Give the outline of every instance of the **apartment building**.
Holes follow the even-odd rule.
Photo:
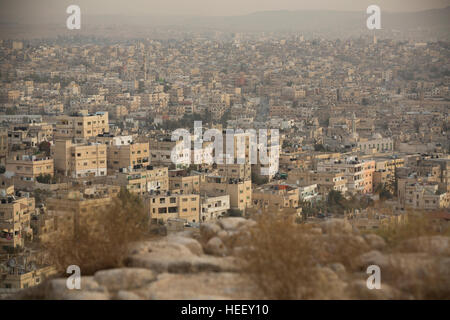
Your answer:
[[[305,157],[305,155],[303,151],[294,151],[292,152],[283,152],[280,154],[279,163],[280,168],[286,170],[301,169],[312,168],[311,157]]]
[[[14,188],[8,188],[6,189],[0,189],[0,252],[9,252],[14,249],[19,247],[23,247],[25,242],[25,238],[32,238],[32,231],[30,227],[31,214],[35,211],[35,199],[25,194],[22,196],[18,196],[14,195]]]
[[[22,114],[16,114],[14,115],[0,115],[0,122],[2,123],[13,124],[17,124],[30,123],[41,123],[42,121],[42,115]]]
[[[130,135],[116,136],[110,133],[103,133],[89,139],[92,142],[104,144],[110,146],[108,145],[113,145],[117,146],[122,145],[127,145],[133,142],[133,136]]]
[[[85,144],[75,144],[70,140],[56,140],[53,150],[53,156],[56,170],[64,174],[73,178],[79,178],[93,176],[107,176],[107,145],[89,143]]]
[[[51,124],[43,123],[24,123],[20,124],[15,124],[10,126],[8,132],[8,141],[10,145],[25,145],[29,147],[36,147],[42,142],[47,141],[51,141],[53,138],[53,128]]]
[[[245,132],[235,132],[231,130],[232,133],[227,133],[227,130],[223,130],[223,152],[224,157],[222,160],[223,163],[237,163],[239,159],[243,159],[247,163],[249,163],[252,155],[251,152],[254,152],[253,158],[254,156],[253,163],[257,160],[259,155],[257,153],[258,144],[256,135],[253,138],[254,140],[252,141],[252,134]],[[268,142],[270,142],[270,138],[268,138]]]
[[[299,186],[303,187],[315,184],[318,186],[318,191],[322,196],[326,196],[332,190],[339,191],[344,195],[347,191],[347,181],[344,173],[336,171],[324,172],[296,170],[292,170],[288,172],[288,177],[287,179],[288,183],[295,184]]]
[[[182,219],[186,222],[199,222],[200,216],[200,196],[195,194],[173,194],[170,192],[162,193],[156,192],[156,194],[150,194],[144,197],[144,203],[146,210],[148,210],[151,223],[167,223],[167,219]]]
[[[0,128],[0,163],[4,163],[5,160],[8,155],[8,129],[6,128]]]
[[[297,186],[280,184],[275,184],[273,185],[267,185],[253,189],[252,196],[253,205],[258,208],[266,208],[270,207],[283,208],[299,208],[299,189]]]
[[[438,183],[434,182],[423,182],[413,179],[399,179],[398,188],[399,202],[406,208],[426,210],[432,210],[450,207],[450,193],[440,191]]]
[[[398,168],[403,167],[405,164],[405,159],[396,157],[389,158],[377,157],[371,157],[375,162],[375,170],[378,171],[382,170],[391,172],[391,173],[395,174],[395,170]]]
[[[52,197],[47,199],[46,203],[48,213],[54,217],[55,219],[56,228],[61,228],[62,226],[66,226],[73,230],[77,227],[80,218],[89,218],[88,214],[95,214],[112,203],[113,199],[117,196],[120,191],[120,186],[102,185],[92,185],[94,186],[84,187],[78,190],[69,190],[57,193]]]
[[[3,275],[0,271],[0,288],[5,289],[24,289],[33,287],[45,282],[43,281],[53,275],[57,274],[56,268],[53,266],[44,266],[38,267],[33,263],[31,262],[26,264],[15,267],[9,267],[7,271]]]
[[[392,189],[394,185],[396,177],[396,173],[398,172],[398,168],[404,167],[404,159],[400,158],[373,158],[375,162],[375,170],[373,173],[373,191],[378,185],[383,185],[390,189],[391,193],[392,192],[396,191]]]
[[[347,191],[353,194],[358,193],[372,193],[373,189],[373,173],[375,170],[375,161],[371,160],[361,160],[356,157],[351,157],[341,160],[336,160],[321,162],[317,164],[317,172],[333,172],[337,171],[343,173],[347,181]]]
[[[2,91],[0,94],[0,102],[3,103],[9,103],[17,101],[21,96],[21,91],[19,90],[2,90]]]
[[[172,141],[167,138],[160,140],[151,140],[149,144],[150,154],[150,162],[155,165],[163,165],[168,166],[176,164],[176,167],[180,168],[189,166],[191,163],[190,155],[191,153],[191,149],[184,146],[183,141]],[[171,158],[172,150],[174,150],[174,159]]]
[[[221,218],[225,216],[227,212],[230,208],[230,196],[228,195],[208,196],[204,195],[200,197],[201,205],[200,222],[206,222],[216,220]]]
[[[252,207],[252,184],[251,180],[232,179],[220,176],[206,176],[201,180],[200,187],[200,193],[208,195],[208,194],[215,195],[222,194],[226,194],[230,195],[230,208],[232,209],[239,210],[245,212],[246,208]]]
[[[383,138],[379,133],[375,133],[372,137],[368,139],[360,138],[357,144],[358,147],[361,152],[369,154],[372,153],[383,153],[392,152],[394,149],[393,143],[393,139],[391,138]]]
[[[66,115],[58,116],[57,118],[55,134],[54,133],[55,139],[74,139],[78,142],[84,141],[87,139],[109,131],[108,112],[98,112],[91,114],[86,110],[82,110],[78,113],[71,115]]]
[[[322,199],[321,195],[319,193],[317,184],[311,184],[311,185],[299,187],[299,196],[301,201],[314,203]]]
[[[248,164],[240,164],[234,163],[236,164],[217,164],[217,169],[218,175],[223,176],[229,178],[236,179],[249,180],[251,177],[251,166]]]
[[[447,190],[447,192],[450,192],[450,158],[448,157],[443,157],[441,158],[435,157],[430,159],[424,160],[428,163],[432,163],[440,166],[440,170],[436,171],[440,173],[440,177],[439,175],[438,180],[440,184],[442,190]]]
[[[194,193],[198,194],[200,191],[200,175],[187,175],[184,170],[169,170],[169,189],[174,192],[180,192],[185,194]]]
[[[365,194],[372,193],[373,191],[373,174],[375,170],[375,161],[372,160],[362,161],[362,173],[361,173],[363,180],[363,185],[364,187],[362,192]]]
[[[165,192],[169,190],[169,186],[168,167],[159,167],[147,166],[140,169],[129,169],[125,168],[121,169],[113,176],[108,177],[111,184],[126,188],[130,192],[142,195],[152,191],[158,191]]]
[[[107,148],[108,154],[107,161],[108,169],[114,170],[118,170],[121,168],[132,168],[136,166],[146,167],[150,164],[149,157],[149,143],[137,143],[131,142],[131,143],[122,145],[110,144]]]
[[[394,191],[393,188],[395,180],[395,175],[391,173],[393,172],[383,170],[377,171],[373,172],[373,190],[375,190],[378,186],[382,185],[390,191]]]
[[[213,154],[214,156],[214,146],[213,142],[209,141],[206,142],[202,142],[202,146],[201,149],[197,150],[196,151],[193,147],[191,150],[191,161],[192,163],[206,166],[211,165],[214,161]]]
[[[16,176],[23,180],[32,181],[36,181],[36,178],[40,176],[44,176],[48,175],[53,177],[54,173],[54,160],[48,157],[42,156],[41,157],[33,155],[19,155],[15,157],[7,160],[5,174],[8,176]]]
[[[55,218],[51,215],[46,212],[45,208],[39,208],[32,216],[31,220],[30,225],[33,230],[33,239],[43,242],[49,240],[53,235],[56,230]]]

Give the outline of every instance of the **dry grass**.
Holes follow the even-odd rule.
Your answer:
[[[394,263],[391,261],[384,272],[382,270],[382,281],[392,287],[397,289],[397,295],[393,298],[400,299],[431,300],[446,300],[450,299],[450,272],[448,258],[439,256],[425,261],[419,261],[420,267],[412,268],[410,266],[416,263],[406,261],[402,263]],[[444,262],[446,258],[447,263]]]
[[[266,215],[258,220],[256,226],[250,230],[248,234],[240,240],[242,247],[248,248],[243,250],[241,256],[243,262],[242,269],[243,273],[255,286],[261,298],[272,299],[320,299],[329,288],[330,283],[320,273],[320,267],[330,263],[338,262],[350,266],[353,258],[365,250],[358,245],[350,242],[347,238],[336,235],[311,235],[311,225],[299,225],[272,215]]]
[[[242,270],[244,277],[250,281],[255,289],[255,298],[270,299],[326,299],[330,298],[377,299],[384,296],[375,294],[364,289],[351,286],[343,291],[327,278],[323,268],[339,262],[346,267],[346,272],[339,274],[340,280],[350,283],[354,281],[366,281],[368,276],[360,269],[360,255],[373,249],[357,234],[341,232],[323,234],[312,225],[299,225],[271,215],[265,215],[256,221],[256,226],[251,229],[235,243],[242,261]],[[450,299],[450,256],[447,251],[439,254],[423,251],[427,244],[427,238],[422,238],[422,247],[413,245],[417,237],[439,235],[447,235],[447,231],[432,221],[420,215],[410,216],[406,224],[392,228],[380,230],[378,233],[386,239],[387,245],[382,251],[389,259],[389,264],[382,269],[382,284],[394,288],[389,296],[400,299]]]
[[[430,218],[429,213],[419,212],[410,212],[405,223],[396,226],[386,227],[381,229],[376,233],[384,238],[387,244],[386,253],[390,253],[397,257],[397,262],[391,261],[383,274],[383,281],[392,286],[401,290],[399,298],[428,299],[450,299],[450,252],[449,248],[436,252],[436,244],[433,246],[434,236],[450,237],[450,230],[448,226],[444,221]],[[403,255],[407,256],[417,254],[417,259],[411,259],[402,258]]]
[[[113,268],[122,266],[128,250],[128,245],[132,242],[140,240],[148,236],[148,222],[146,213],[141,203],[137,197],[125,191],[122,191],[110,206],[96,212],[88,212],[77,218],[75,225],[63,226],[58,226],[58,230],[54,237],[42,244],[49,254],[49,262],[55,266],[59,272],[64,273],[69,265],[79,265],[82,275],[90,275],[101,269]]]
[[[375,233],[382,237],[391,248],[395,248],[404,241],[410,239],[426,236],[436,236],[434,235],[450,236],[450,228],[441,221],[428,218],[427,213],[416,211],[414,212],[409,212],[404,222],[394,225],[385,226],[376,231]]]

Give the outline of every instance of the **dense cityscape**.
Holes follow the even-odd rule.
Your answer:
[[[351,263],[334,256],[317,271],[334,284],[333,289],[311,294],[261,288],[262,298],[403,299],[449,298],[450,146],[450,42],[391,39],[374,33],[339,39],[306,36],[299,32],[274,33],[240,32],[210,36],[193,32],[190,37],[121,39],[83,36],[36,40],[0,40],[0,299],[22,294],[25,300],[36,293],[28,290],[49,284],[45,299],[246,299],[261,298],[237,280],[252,266],[239,267],[240,253],[248,254],[238,236],[242,230],[263,230],[273,244],[284,245],[279,236],[297,227],[320,240],[337,246],[334,250],[344,254],[336,234],[342,235],[344,243],[355,245]],[[401,255],[419,275],[422,269],[418,261],[432,260],[447,273],[439,273],[441,287],[418,293],[409,284],[392,282],[379,294],[364,287],[368,275],[356,276],[372,264],[398,271],[392,260]],[[250,129],[279,132],[277,169],[263,175],[265,164],[249,162],[252,145]],[[205,131],[232,132],[230,162],[210,161],[218,152],[213,139],[205,139]],[[71,265],[80,266],[82,278],[86,273],[87,290],[66,290],[66,268]],[[428,230],[400,239],[390,240],[415,221]],[[133,249],[122,256],[99,258],[105,250],[131,243]],[[190,143],[172,137],[176,129],[189,130]],[[281,228],[281,220],[289,225],[272,236],[264,221]],[[238,143],[244,143],[244,162],[238,162]],[[194,130],[194,121],[201,121],[200,133]],[[81,245],[70,254],[73,239]]]

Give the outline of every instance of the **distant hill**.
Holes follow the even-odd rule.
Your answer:
[[[296,29],[317,30],[341,28],[353,28],[361,29],[365,28],[368,15],[364,12],[332,11],[265,11],[261,12],[256,12],[248,15],[215,17],[195,16],[152,16],[130,17],[108,16],[92,16],[88,19],[90,23],[94,23],[94,20],[102,24],[116,24],[120,23],[131,24],[139,24],[155,26],[184,26],[223,29],[237,31],[276,31]],[[441,27],[445,26],[450,28],[450,6],[443,9],[436,9],[417,12],[397,13],[382,12],[382,27],[399,29],[420,27],[425,28]]]
[[[184,30],[215,30],[231,32],[269,32],[290,31],[328,35],[339,37],[343,35],[355,35],[368,32],[366,25],[368,14],[364,11],[353,12],[345,11],[263,11],[246,15],[210,17],[206,16],[153,16],[149,15],[135,16],[126,16],[82,15],[82,34],[92,34],[99,33],[101,28],[102,35],[115,35],[128,32],[132,35],[137,31],[141,37],[144,33],[145,28],[180,28]],[[418,35],[426,29],[428,33],[421,35],[425,38],[431,36],[441,39],[450,39],[450,6],[442,9],[435,9],[417,12],[391,13],[382,11],[381,16],[382,32],[411,32],[417,29]],[[9,19],[0,21],[1,26],[0,37],[29,36],[37,32],[43,35],[48,33],[55,34],[67,34],[65,27],[65,21],[61,21],[61,16],[56,17],[48,17],[43,21],[39,20],[26,24]],[[137,29],[138,25],[144,29]]]

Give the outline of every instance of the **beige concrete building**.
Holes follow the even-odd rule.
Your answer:
[[[23,145],[27,147],[37,147],[41,142],[53,140],[53,125],[46,123],[23,123],[19,124],[14,124],[10,125],[8,132],[8,142],[11,146],[14,145]]]
[[[347,191],[347,180],[344,173],[336,171],[324,172],[296,170],[291,170],[288,174],[288,183],[295,184],[302,187],[317,184],[318,188],[318,192],[325,197],[331,190],[340,191],[344,195]]]
[[[94,137],[89,138],[89,141],[97,143],[99,143],[107,145],[127,145],[133,142],[133,136],[130,135],[116,136],[110,133],[104,133],[98,135]]]
[[[311,185],[299,187],[299,196],[301,201],[314,203],[322,199],[321,195],[319,193],[318,185],[316,184],[311,184]]]
[[[201,205],[200,222],[204,222],[216,220],[221,218],[225,216],[227,212],[230,208],[230,195],[220,195],[218,196],[201,196]]]
[[[111,184],[117,185],[125,188],[132,193],[134,193],[142,195],[152,191],[159,191],[164,192],[169,190],[169,186],[168,167],[158,167],[148,166],[141,169],[132,169],[134,170],[122,169],[114,175],[108,177]]]
[[[173,194],[168,192],[161,194],[150,194],[144,198],[144,204],[149,213],[151,223],[166,223],[168,219],[182,219],[186,222],[199,222],[200,212],[200,196],[193,194]]]
[[[54,160],[48,157],[42,157],[26,155],[18,156],[12,159],[8,159],[6,165],[6,170],[5,174],[8,176],[16,176],[23,180],[36,181],[36,177],[50,175],[52,178],[54,174]]]
[[[337,171],[343,173],[347,181],[347,191],[353,194],[360,193],[372,193],[373,189],[373,173],[375,169],[375,161],[371,160],[361,160],[356,157],[350,157],[346,159],[321,162],[317,164],[317,172],[333,172]]]
[[[149,143],[135,143],[131,142],[133,143],[122,145],[109,145],[107,149],[108,153],[108,159],[107,163],[109,169],[114,170],[118,170],[121,168],[133,168],[136,166],[146,167],[150,164],[149,159]]]
[[[450,194],[447,192],[440,192],[439,189],[438,183],[433,183],[407,182],[403,183],[403,179],[399,179],[399,188],[404,188],[404,192],[399,193],[399,200],[402,205],[403,203],[405,208],[418,209],[429,210],[433,210],[450,207]]]
[[[253,205],[258,208],[266,208],[273,207],[281,209],[282,208],[295,208],[295,209],[299,207],[299,188],[295,186],[287,185],[273,184],[275,185],[267,185],[253,189],[252,196]]]
[[[0,252],[8,252],[8,251],[19,247],[23,247],[25,242],[25,238],[31,239],[33,234],[30,225],[31,214],[35,211],[35,199],[26,195],[19,197],[14,195],[14,189],[9,188],[7,189],[0,189]]]
[[[64,174],[73,178],[78,178],[92,176],[107,176],[107,146],[100,144],[74,144],[69,140],[56,140],[53,150],[53,156],[56,170]]]
[[[11,268],[3,274],[0,271],[0,288],[7,289],[24,289],[36,286],[44,282],[44,280],[57,273],[55,268],[53,266],[49,266],[37,267],[30,264],[26,264],[24,269],[20,269],[17,267]]]
[[[176,165],[178,168],[190,166],[191,162],[191,149],[184,146],[183,141],[172,141],[169,139],[163,139],[161,140],[152,140],[149,142],[150,154],[150,163],[157,165],[166,165],[164,166]],[[174,150],[174,158],[175,164],[172,160],[171,156],[172,154],[172,150]]]
[[[380,134],[376,133],[370,139],[366,139],[360,138],[357,144],[360,151],[367,154],[374,153],[381,153],[392,152],[394,149],[393,143],[393,139],[391,138],[383,138]]]
[[[223,176],[228,178],[237,179],[247,180],[251,178],[251,166],[248,164],[217,164],[217,169],[218,175]]]
[[[5,160],[8,155],[8,129],[6,128],[0,128],[0,163],[4,163]]]
[[[224,177],[218,176],[206,176],[201,180],[200,189],[201,193],[204,194],[218,195],[222,194],[223,195],[228,194],[230,197],[230,208],[232,209],[244,211],[247,209],[246,208],[252,207],[252,184],[251,180],[228,179]]]
[[[198,194],[200,191],[200,175],[186,175],[185,170],[169,170],[169,189],[174,192],[181,192],[185,194],[194,193]]]
[[[120,191],[120,186],[102,185],[92,185],[94,186],[87,187],[77,190],[71,190],[56,193],[52,198],[48,198],[46,202],[48,213],[55,217],[56,229],[66,226],[73,229],[77,227],[80,218],[89,218],[88,214],[94,214],[112,203],[113,199],[117,196]]]
[[[393,188],[395,181],[397,169],[404,166],[405,162],[404,158],[381,158],[375,157],[377,158],[373,158],[375,162],[375,170],[373,173],[373,191],[379,184],[386,186],[392,192],[394,192]]]
[[[94,114],[89,114],[86,110],[82,110],[78,113],[73,115],[68,115],[58,116],[57,119],[55,135],[55,139],[74,139],[78,142],[85,141],[87,138],[96,136],[109,131],[108,112],[98,112]]]

